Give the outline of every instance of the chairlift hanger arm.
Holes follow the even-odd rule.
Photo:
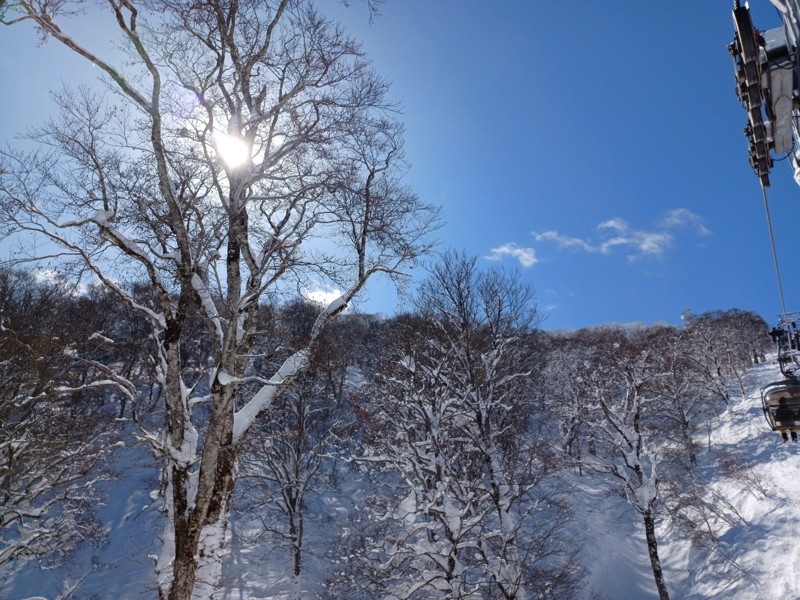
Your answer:
[[[798,39],[800,35],[800,0],[789,0],[776,4],[783,19],[782,25],[765,31],[754,27],[749,7],[735,2],[733,11],[734,37],[729,49],[734,61],[737,96],[744,107],[748,117],[744,132],[748,141],[750,163],[760,180],[763,187],[769,187],[769,173],[773,165],[773,156],[789,157],[795,172],[795,178],[800,185],[800,153],[796,142],[800,137],[798,122],[800,118],[800,89],[800,69],[798,65]]]

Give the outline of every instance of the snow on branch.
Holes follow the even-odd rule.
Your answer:
[[[214,332],[219,344],[222,344],[223,337],[222,324],[215,304],[209,292],[208,286],[196,272],[192,277],[191,282],[193,289],[197,293],[201,303],[202,308],[207,318],[214,325]]]
[[[296,352],[287,358],[275,374],[259,390],[247,404],[234,414],[233,439],[235,443],[241,440],[245,433],[251,426],[260,413],[268,408],[280,390],[302,371],[307,367],[310,361],[310,351],[306,347]]]

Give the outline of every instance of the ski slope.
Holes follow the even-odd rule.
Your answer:
[[[684,541],[666,525],[659,530],[659,548],[671,597],[677,600],[765,600],[800,598],[800,444],[783,443],[778,434],[770,430],[762,414],[759,391],[762,385],[782,378],[774,360],[752,368],[747,377],[748,397],[737,399],[713,424],[709,440],[704,439],[698,469],[720,495],[728,499],[740,518],[730,524],[716,523],[721,551],[713,553]],[[0,574],[0,599],[20,600],[36,597],[48,600],[91,598],[106,599],[156,599],[152,558],[158,551],[161,522],[150,495],[158,486],[154,467],[140,447],[118,454],[120,479],[108,484],[106,504],[99,510],[108,535],[108,544],[100,548],[85,547],[67,561],[43,571],[31,563],[16,571]],[[621,497],[610,494],[599,479],[585,473],[575,476],[574,500],[579,509],[576,527],[583,539],[580,561],[588,576],[581,600],[657,600],[640,518]],[[229,589],[219,597],[287,599],[286,585],[269,584],[276,571],[263,563],[255,571],[252,564],[235,578],[235,590]],[[732,475],[723,463],[734,458],[740,468]],[[227,571],[236,570],[239,561],[235,555]],[[307,573],[306,588],[313,588],[312,572]],[[330,498],[334,504],[348,503],[348,498]]]
[[[713,423],[709,438],[704,440],[697,469],[711,484],[713,490],[731,503],[731,510],[739,515],[733,523],[714,522],[720,540],[719,551],[713,553],[679,538],[674,530],[663,524],[659,531],[659,550],[671,598],[685,600],[766,600],[800,598],[800,444],[783,443],[778,433],[770,431],[761,409],[760,388],[767,383],[783,379],[774,359],[750,369],[746,381],[747,397],[734,399],[730,407]],[[577,491],[585,507],[586,545],[582,553],[582,562],[589,575],[583,599],[599,597],[609,600],[658,600],[640,519],[621,498],[603,496],[597,483],[585,482]],[[740,468],[733,474],[724,464],[732,459]]]

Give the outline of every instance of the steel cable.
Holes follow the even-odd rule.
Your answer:
[[[770,239],[775,269],[780,301],[782,316],[787,314],[784,296],[775,241],[766,189],[762,184],[762,191],[766,216]]]

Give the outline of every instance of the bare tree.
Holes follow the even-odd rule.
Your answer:
[[[93,512],[97,499],[95,482],[109,475],[96,467],[108,453],[111,436],[106,430],[107,420],[100,407],[103,397],[91,394],[76,395],[61,393],[59,383],[66,381],[79,365],[70,351],[72,340],[91,338],[91,324],[81,320],[67,318],[78,303],[63,286],[54,283],[38,282],[28,273],[3,270],[0,274],[0,566],[17,559],[37,558],[46,561],[65,556],[79,543],[100,541],[102,534]]]
[[[275,400],[271,422],[252,436],[243,455],[241,477],[244,481],[250,496],[250,512],[258,514],[264,528],[260,534],[266,534],[273,541],[273,546],[286,549],[290,558],[289,580],[293,599],[301,598],[306,554],[308,496],[319,491],[326,446],[328,439],[322,429],[326,425],[325,413],[329,412],[329,407],[321,406],[314,394],[311,376],[304,375]]]
[[[573,334],[550,335],[545,341],[544,348],[545,363],[542,377],[536,390],[544,397],[544,404],[557,423],[561,436],[559,443],[564,450],[575,462],[580,472],[582,468],[582,456],[587,452],[593,455],[596,451],[592,421],[590,417],[591,397],[589,390],[592,384],[590,374],[595,358],[595,339],[584,330]]]
[[[288,557],[287,577],[282,578],[281,584],[287,584],[292,598],[299,598],[309,593],[309,581],[304,577],[307,560],[321,556],[320,546],[326,546],[320,537],[329,534],[331,529],[338,533],[338,526],[322,522],[325,516],[309,508],[309,497],[320,498],[333,490],[337,454],[341,452],[340,439],[352,430],[351,420],[346,417],[341,397],[350,365],[355,361],[357,342],[344,340],[351,318],[342,318],[326,330],[313,354],[310,367],[280,394],[274,401],[270,420],[258,424],[246,441],[240,460],[240,478],[242,484],[237,495],[237,509],[243,516],[259,522],[261,526],[252,528],[257,539],[268,539],[271,555],[276,550]],[[317,309],[309,302],[296,302],[277,311],[285,335],[279,345],[291,348],[303,345],[315,321]]]
[[[596,408],[594,429],[597,435],[598,452],[584,458],[585,463],[617,484],[630,505],[642,517],[653,576],[661,600],[669,600],[669,594],[661,565],[656,534],[657,506],[660,485],[661,451],[657,422],[652,418],[654,397],[648,394],[648,387],[659,374],[654,358],[654,350],[644,335],[630,337],[621,332],[610,332],[599,350],[596,363],[591,366],[592,387],[591,392]]]
[[[687,460],[687,468],[690,472],[697,463],[699,436],[704,426],[710,432],[710,421],[716,417],[721,407],[717,396],[708,392],[701,373],[692,359],[695,350],[692,346],[692,335],[685,329],[664,328],[651,332],[649,337],[656,351],[653,356],[660,372],[659,376],[652,380],[651,393],[661,399],[654,407],[662,426],[666,445],[672,447],[671,451],[681,453]]]
[[[742,399],[746,394],[743,378],[745,370],[760,356],[764,354],[769,343],[766,323],[759,316],[744,311],[732,310],[727,312],[715,311],[692,317],[688,322],[687,333],[691,351],[689,355],[708,390],[723,400],[727,406],[731,399],[729,388],[731,380],[735,382]]]
[[[732,310],[736,318],[729,320],[715,313],[687,321],[685,328],[662,327],[607,327],[551,336],[547,344],[546,394],[553,411],[561,418],[566,450],[582,464],[608,478],[642,520],[655,581],[661,598],[668,598],[656,534],[656,523],[667,520],[688,540],[713,552],[732,567],[742,570],[726,552],[719,536],[719,527],[744,521],[731,501],[709,487],[697,471],[699,435],[723,407],[722,396],[733,377],[728,370],[751,362],[753,345],[743,344],[736,350],[741,315]],[[759,483],[738,463],[729,469],[746,482],[753,494],[759,494]],[[726,351],[735,357],[722,357]]]
[[[527,335],[535,317],[530,290],[511,277],[498,271],[478,272],[474,260],[450,252],[432,270],[418,297],[420,316],[407,322],[368,396],[375,402],[371,452],[362,460],[378,462],[403,480],[406,491],[390,513],[397,526],[378,550],[385,560],[380,570],[398,581],[385,592],[396,598],[441,597],[453,598],[498,597],[521,600],[546,590],[554,597],[569,590],[579,573],[568,573],[568,545],[559,534],[567,511],[558,500],[557,488],[549,478],[556,463],[550,450],[551,440],[538,438],[532,411]]]
[[[219,580],[240,443],[279,392],[308,365],[311,350],[329,321],[345,309],[376,273],[394,277],[430,247],[426,236],[436,224],[437,211],[421,202],[402,184],[403,164],[402,131],[386,99],[387,85],[371,71],[358,45],[304,0],[248,3],[109,0],[106,6],[127,57],[121,68],[66,34],[66,18],[81,2],[9,2],[3,17],[6,23],[32,22],[42,37],[56,41],[98,66],[114,94],[112,102],[86,89],[58,93],[61,115],[37,134],[45,149],[31,153],[5,150],[0,168],[0,199],[7,232],[42,235],[58,248],[59,259],[96,278],[150,324],[155,347],[153,356],[164,413],[163,427],[140,432],[163,465],[164,496],[168,525],[157,569],[160,595],[174,600],[211,595]],[[319,312],[306,344],[288,357],[269,377],[251,375],[259,333],[259,301],[263,296],[319,286],[341,289],[341,296]],[[181,351],[193,313],[203,320],[211,340],[206,366],[208,381],[188,373]],[[141,303],[119,282],[144,279],[152,289],[151,302]],[[109,379],[111,383],[128,390],[130,382]]]
[[[736,353],[742,356],[743,360],[748,360],[755,364],[766,361],[766,354],[773,347],[768,334],[768,326],[765,320],[759,315],[750,311],[732,309],[724,312],[724,319],[729,322],[736,333],[735,340]]]

